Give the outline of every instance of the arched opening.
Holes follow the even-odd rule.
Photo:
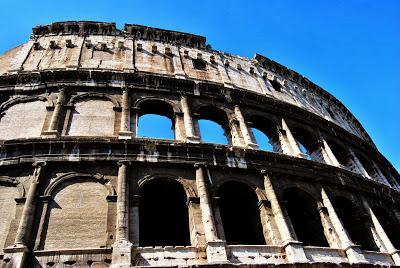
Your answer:
[[[254,138],[259,147],[259,149],[266,151],[274,151],[273,145],[271,144],[270,139],[265,133],[260,130],[256,128],[251,128]]]
[[[371,161],[365,157],[364,156],[364,155],[360,153],[356,153],[355,152],[356,156],[365,170],[371,178],[375,179],[380,180],[380,176],[378,175],[377,171]]]
[[[350,165],[349,160],[350,162],[349,154],[344,148],[337,143],[331,140],[327,140],[327,143],[329,147],[334,155],[339,164],[345,167],[351,166]]]
[[[141,103],[138,108],[138,122],[137,137],[151,138],[166,139],[175,139],[174,126],[174,112],[171,106],[167,103],[163,101],[155,100],[148,100]],[[134,118],[130,122],[137,122]]]
[[[351,239],[354,244],[360,245],[362,249],[367,250],[377,250],[377,247],[375,243],[370,229],[367,224],[370,223],[370,219],[365,216],[366,215],[361,208],[355,205],[354,203],[343,197],[338,197],[333,200],[333,204],[336,212],[343,225]]]
[[[307,131],[301,128],[294,128],[292,131],[293,136],[297,143],[302,154],[303,153],[306,157],[306,159],[311,160],[317,160],[321,157],[318,154],[317,141],[314,135]]]
[[[378,207],[379,206],[376,206],[372,208],[372,209],[377,218],[379,222],[382,226],[385,232],[396,249],[400,249],[400,224],[399,220],[397,220],[395,214],[394,216],[393,212],[382,206]]]
[[[139,117],[138,126],[138,132],[137,136],[143,138],[149,138],[170,139],[174,139],[174,133],[173,129],[172,122],[168,117],[155,114],[146,114]]]
[[[303,191],[295,188],[290,188],[284,192],[283,199],[286,210],[290,219],[295,232],[299,241],[303,242],[304,245],[327,247],[329,246],[325,236],[320,216],[318,210],[317,203],[310,195]]]
[[[196,127],[202,142],[206,142],[222,144],[231,144],[231,139],[230,130],[226,113],[222,110],[211,106],[201,106],[195,114],[195,118],[197,119],[197,123]]]
[[[156,179],[146,182],[140,189],[140,193],[139,226],[140,232],[139,236],[140,242],[140,246],[185,246],[190,245],[190,241],[188,217],[188,209],[186,205],[187,197],[182,185],[176,181],[171,179]]]
[[[220,211],[226,239],[228,244],[257,245],[264,245],[265,243],[260,217],[260,211],[257,204],[258,202],[258,198],[253,189],[245,184],[238,182],[231,181],[222,184],[218,191],[218,195],[220,196]]]
[[[227,145],[228,141],[225,135],[224,128],[223,130],[222,126],[215,122],[210,120],[202,119],[197,121],[198,122],[201,134],[201,140],[202,142],[211,143],[223,144]]]
[[[278,152],[281,150],[276,125],[274,122],[266,118],[259,116],[252,116],[249,123],[252,127],[251,130],[253,141],[256,142],[261,150]]]

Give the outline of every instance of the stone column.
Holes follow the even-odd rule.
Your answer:
[[[271,203],[271,208],[278,228],[281,236],[282,241],[282,245],[286,251],[288,261],[292,263],[304,263],[309,262],[306,256],[301,242],[299,242],[291,232],[287,221],[280,205],[274,189],[270,178],[266,171],[262,169],[262,173],[264,176],[264,185],[266,193],[268,199]]]
[[[122,105],[121,121],[119,135],[119,139],[130,139],[133,137],[133,133],[130,129],[130,103],[129,92],[127,88],[123,89],[122,98]]]
[[[19,224],[16,235],[15,241],[13,246],[4,249],[5,254],[4,259],[11,259],[14,268],[24,268],[28,266],[27,261],[30,250],[29,251],[28,245],[34,223],[34,217],[36,209],[37,197],[37,190],[39,183],[39,179],[46,162],[35,162],[33,165],[35,168],[31,178],[30,186],[27,194],[24,206]]]
[[[341,244],[341,248],[345,250],[347,256],[350,263],[366,263],[368,262],[365,258],[361,250],[359,245],[355,245],[351,240],[343,225],[336,212],[324,188],[321,186],[321,193],[322,201],[327,210],[329,217],[334,228],[339,238]]]
[[[324,138],[321,138],[322,148],[321,147],[323,157],[325,162],[331,165],[335,166],[340,167],[341,165],[338,161],[336,157],[333,153],[329,145]]]
[[[51,135],[56,136],[59,134],[58,131],[59,124],[63,106],[65,103],[66,96],[65,95],[65,88],[60,88],[57,98],[57,100],[54,109],[51,119],[48,129],[45,133],[45,135]]]
[[[302,152],[301,152],[299,147],[284,119],[282,117],[282,124],[280,129],[278,130],[280,143],[281,143],[281,147],[284,154],[295,156],[303,156]]]
[[[184,123],[186,135],[186,140],[187,142],[198,143],[200,142],[200,137],[196,136],[193,121],[191,114],[190,108],[188,102],[187,96],[183,95],[181,98],[181,107],[182,107]]]
[[[239,122],[239,126],[245,143],[248,148],[256,149],[258,148],[257,144],[253,143],[249,130],[246,124],[243,116],[238,105],[235,105],[234,110],[236,117]]]
[[[363,166],[353,151],[349,147],[349,153],[353,161],[360,173],[362,175],[370,179],[372,178],[370,176]]]
[[[371,218],[374,227],[377,235],[382,243],[387,253],[390,254],[395,264],[395,265],[399,266],[400,264],[400,250],[397,250],[393,245],[379,221],[369,204],[367,200],[364,198],[362,198],[362,202],[364,207]]]
[[[205,164],[201,163],[195,163],[196,173],[196,183],[199,199],[200,197],[200,207],[202,215],[202,220],[204,228],[205,235],[207,246],[207,258],[209,263],[216,263],[227,262],[227,256],[225,246],[225,242],[219,239],[218,237],[212,206],[209,195],[206,180],[206,168]]]
[[[27,195],[21,218],[18,228],[15,240],[15,246],[27,247],[33,225],[34,216],[36,208],[36,204],[37,190],[39,183],[39,178],[42,172],[42,170],[46,163],[44,162],[35,162],[33,165],[35,168],[33,175],[31,177],[31,181],[29,189]]]
[[[117,215],[116,234],[116,238],[115,242],[113,246],[112,261],[112,267],[116,267],[120,268],[125,267],[130,267],[131,263],[131,254],[132,244],[129,240],[129,224],[128,226],[129,214],[128,212],[129,208],[129,201],[128,196],[129,190],[127,176],[128,170],[130,162],[125,160],[117,162],[119,166],[118,175],[117,198]]]

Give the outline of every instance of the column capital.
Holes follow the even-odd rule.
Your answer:
[[[194,162],[194,166],[196,169],[203,168],[207,168],[207,166],[206,162],[196,162],[195,164]]]
[[[127,160],[119,160],[117,163],[118,166],[126,165],[129,166],[131,165],[131,161]]]
[[[33,163],[32,166],[35,167],[42,167],[46,166],[47,162],[45,161],[37,161]]]

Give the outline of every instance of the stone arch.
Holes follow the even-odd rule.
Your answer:
[[[172,102],[168,100],[162,98],[150,97],[144,97],[137,100],[134,104],[135,111],[131,116],[131,122],[136,122],[134,126],[131,126],[131,128],[138,128],[136,132],[138,136],[143,137],[157,138],[166,139],[177,139],[179,136],[179,128],[178,121],[176,115],[181,113],[180,108]],[[149,128],[142,127],[147,125],[151,125],[154,124],[158,124],[160,128],[156,131],[149,131]]]
[[[318,135],[314,134],[315,132],[311,128],[307,126],[303,126],[297,123],[290,121],[288,124],[293,136],[299,147],[301,152],[306,155],[307,159],[313,160],[321,162],[324,162],[321,152],[320,140]]]
[[[282,199],[285,210],[290,220],[290,222],[299,241],[303,242],[304,245],[328,247],[329,245],[324,233],[324,230],[319,212],[319,206],[317,201],[312,194],[298,187],[287,187],[282,193]]]
[[[225,236],[228,244],[236,244],[261,245],[266,243],[263,233],[263,228],[260,214],[260,210],[258,206],[259,198],[255,189],[248,184],[238,180],[225,180],[218,188],[219,204],[219,209],[221,216]]]
[[[75,105],[77,102],[82,100],[83,99],[91,98],[104,99],[111,101],[114,105],[114,109],[120,109],[121,107],[120,103],[115,96],[109,94],[103,93],[95,93],[91,92],[93,93],[84,93],[76,95],[71,97],[68,103],[69,106]]]
[[[107,240],[107,222],[108,206],[106,197],[115,192],[108,180],[100,175],[91,175],[79,173],[69,173],[58,177],[46,188],[45,194],[52,197],[46,212],[46,218],[41,235],[43,248],[47,250],[49,249],[70,248],[98,248],[106,246]]]
[[[139,244],[142,246],[186,246],[191,244],[189,221],[189,209],[187,205],[188,197],[188,192],[183,186],[182,182],[176,179],[172,179],[161,175],[157,176],[148,177],[139,181],[140,206],[139,209]]]
[[[181,177],[178,177],[172,174],[164,173],[160,173],[156,174],[148,175],[142,178],[138,181],[138,185],[139,189],[146,183],[153,180],[157,179],[161,179],[174,180],[181,184],[185,192],[188,199],[194,197],[192,198],[197,197],[197,195],[196,191],[192,186],[185,182],[185,179]]]
[[[222,129],[227,142],[227,144],[232,144],[232,136],[231,121],[229,115],[225,109],[221,108],[211,105],[207,104],[203,104],[193,111],[193,117],[197,134],[197,136],[201,137],[201,131],[199,124],[199,120],[208,120],[218,124]]]
[[[248,121],[248,124],[251,129],[251,133],[253,142],[258,143],[254,134],[253,128],[254,129],[256,129],[260,131],[267,137],[268,141],[268,142],[272,147],[272,151],[276,152],[280,152],[282,151],[279,139],[278,128],[277,129],[278,124],[275,119],[275,118],[271,116],[263,115],[255,114],[257,115],[247,115],[245,119]]]
[[[28,96],[26,97],[19,97],[11,99],[4,103],[0,107],[0,128],[2,129],[0,139],[6,140],[9,139],[40,137],[46,118],[47,111],[46,107],[54,105],[50,98],[42,96]],[[23,131],[18,126],[24,126]]]

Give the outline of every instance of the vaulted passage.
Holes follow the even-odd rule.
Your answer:
[[[260,212],[257,203],[258,203],[258,199],[254,191],[250,187],[245,184],[231,181],[225,183],[219,188],[218,193],[220,197],[220,211],[226,239],[228,244],[257,245],[261,245],[265,244],[260,217]]]
[[[365,212],[363,213],[362,209],[357,206],[352,202],[345,198],[341,197],[334,198],[334,208],[352,241],[354,243],[361,246],[362,249],[367,250],[379,250],[374,242],[370,228],[368,228],[368,224],[371,224],[369,217],[367,219]]]
[[[140,190],[141,199],[140,203],[139,224],[140,232],[139,236],[140,242],[140,246],[185,246],[190,245],[190,240],[188,218],[188,209],[186,205],[187,198],[184,190],[181,184],[171,179],[154,179],[144,184]]]
[[[295,188],[286,190],[283,197],[286,210],[288,214],[295,232],[299,241],[303,242],[303,245],[318,246],[327,247],[329,246],[325,237],[321,220],[317,207],[317,202],[310,195],[303,191]]]

